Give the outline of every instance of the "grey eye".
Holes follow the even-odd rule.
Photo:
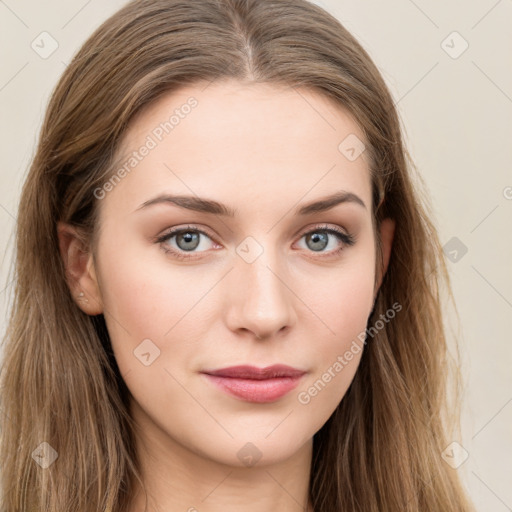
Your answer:
[[[181,250],[188,251],[196,249],[198,247],[200,238],[200,233],[190,231],[186,231],[174,235],[176,238],[176,244]]]
[[[329,235],[324,232],[316,231],[318,232],[313,232],[305,235],[306,243],[311,250],[316,251],[320,251],[324,249],[328,244],[328,239]],[[312,244],[307,243],[311,240]]]

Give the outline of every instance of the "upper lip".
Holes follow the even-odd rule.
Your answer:
[[[202,372],[210,375],[233,378],[237,378],[261,380],[282,377],[298,377],[307,372],[282,364],[277,364],[262,368],[246,365],[235,366],[214,370],[205,370]]]

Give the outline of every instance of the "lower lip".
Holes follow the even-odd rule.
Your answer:
[[[283,397],[297,386],[302,377],[283,377],[259,380],[253,379],[231,378],[204,374],[212,382],[224,391],[230,394],[246,401],[258,403],[266,403],[275,401]]]

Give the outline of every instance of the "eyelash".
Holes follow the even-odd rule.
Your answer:
[[[188,227],[173,229],[156,238],[154,242],[160,244],[165,253],[169,253],[181,260],[187,260],[196,258],[193,252],[189,253],[189,254],[172,249],[165,243],[171,238],[179,234],[191,231],[202,234],[212,239],[210,235],[204,231],[194,226],[190,225]],[[332,234],[346,246],[352,246],[356,243],[356,239],[353,235],[345,233],[337,228],[326,225],[318,226],[302,234],[300,238],[312,233],[321,232]],[[346,248],[342,245],[340,248],[330,252],[327,256],[320,256],[320,258],[327,257],[333,257],[337,255]]]

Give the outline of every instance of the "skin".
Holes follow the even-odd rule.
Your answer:
[[[310,388],[338,360],[364,330],[383,276],[376,276],[376,242],[372,228],[371,187],[366,152],[351,162],[337,147],[349,133],[364,141],[363,133],[351,115],[316,92],[228,81],[189,86],[163,97],[136,117],[124,139],[118,156],[128,155],[142,146],[148,135],[193,95],[199,104],[100,201],[100,234],[95,252],[87,252],[72,227],[59,222],[58,231],[71,289],[75,297],[83,290],[86,300],[76,301],[87,315],[104,314],[120,371],[133,397],[130,410],[137,424],[137,448],[149,497],[149,510],[280,512],[312,510],[307,497],[314,434],[323,426],[344,396],[356,372],[363,351],[358,352],[306,405],[298,400],[299,393]],[[226,394],[200,374],[200,370],[247,364],[261,367],[281,362],[306,371],[297,388],[273,403],[253,403]],[[188,210],[169,203],[139,209],[140,205],[162,193],[192,195],[215,200],[237,210],[234,218]],[[364,201],[366,208],[354,202],[344,202],[326,211],[299,217],[293,209],[341,190],[352,192]],[[175,236],[161,244],[153,240],[173,227],[187,228],[188,224],[207,232],[196,246]],[[324,247],[304,235],[325,225],[353,234],[357,242],[350,247],[330,233]],[[387,270],[395,223],[388,218],[382,224],[383,271]],[[161,352],[147,367],[133,353],[144,339],[149,339]],[[162,250],[165,245],[183,253],[191,246],[194,258],[184,261]],[[236,250],[245,247],[254,256],[259,244],[263,252],[249,264]],[[144,496],[138,493],[129,512],[144,511]],[[251,466],[239,455],[253,452],[261,457]],[[258,244],[244,246],[247,237],[252,237]]]

